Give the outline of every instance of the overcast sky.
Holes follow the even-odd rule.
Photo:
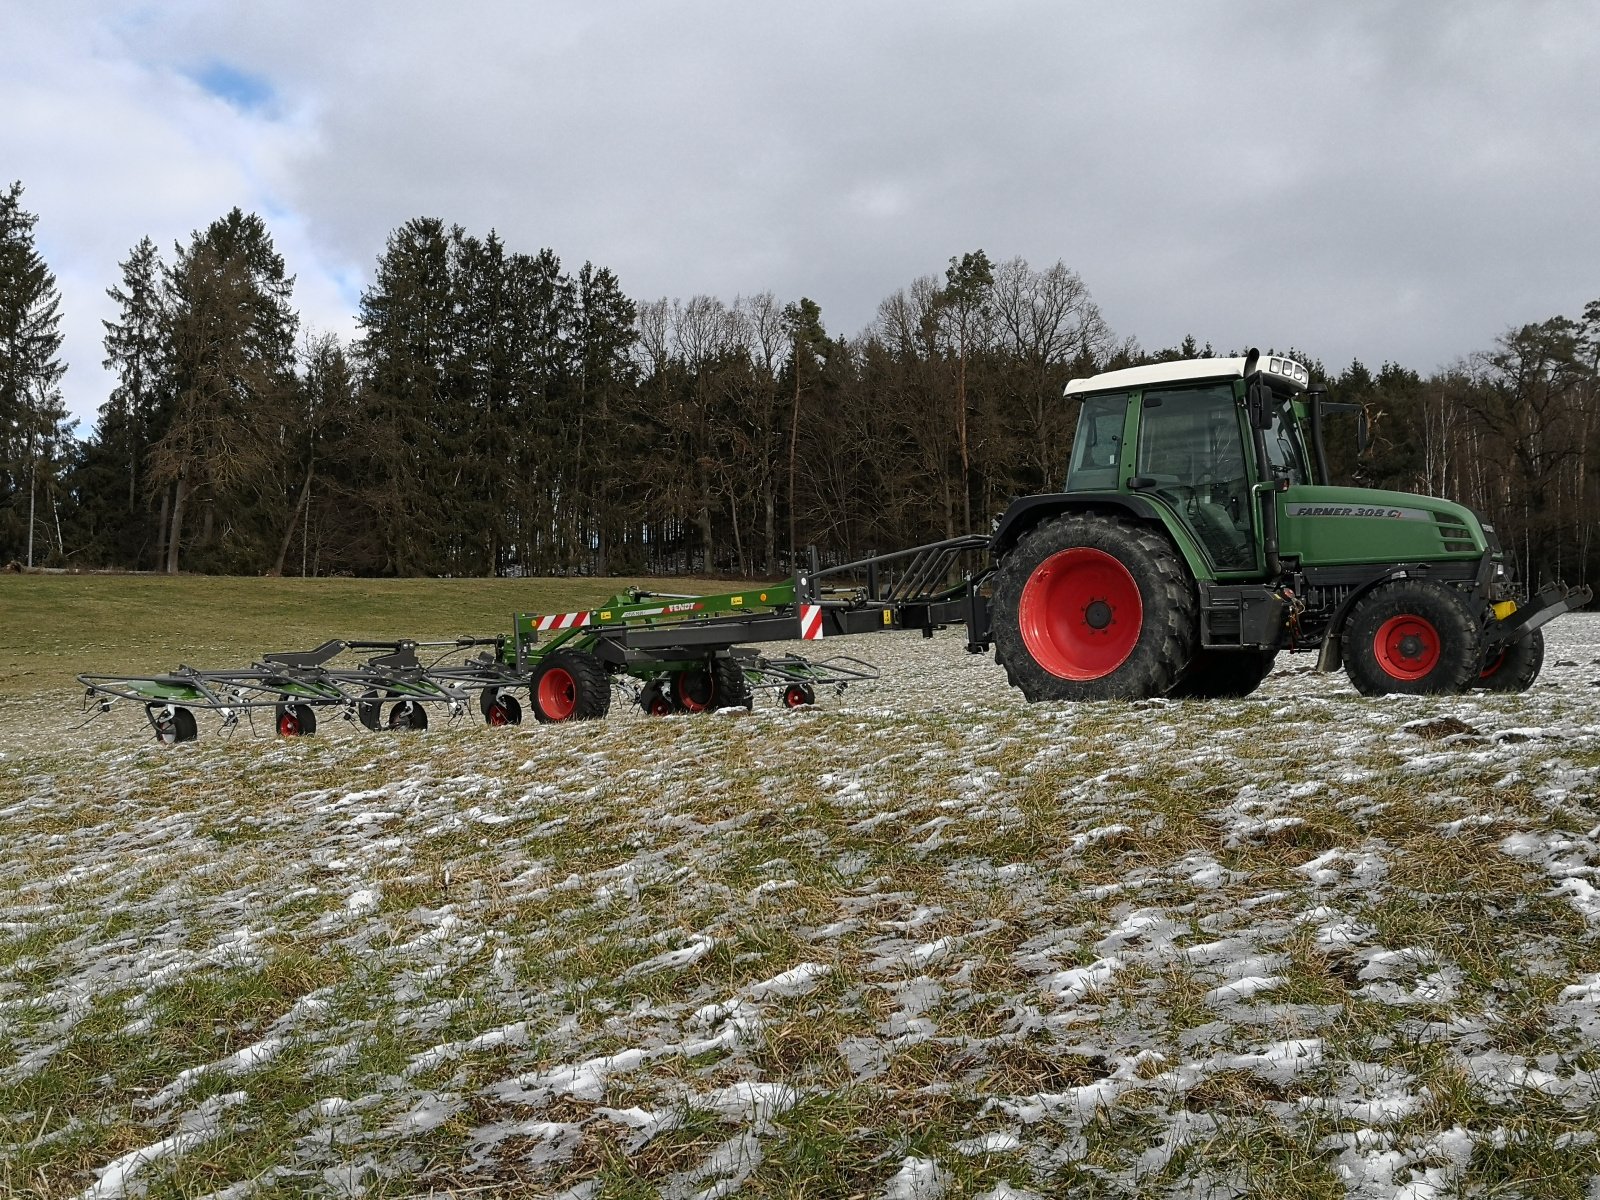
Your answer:
[[[634,298],[763,292],[818,300],[830,333],[859,332],[885,296],[970,249],[1078,270],[1116,333],[1157,349],[1190,334],[1219,348],[1297,344],[1336,367],[1355,357],[1431,370],[1486,346],[1510,325],[1578,313],[1600,294],[1600,17],[1593,3],[1237,0],[1116,3],[809,0],[805,3],[534,2],[0,0],[0,177],[19,180],[64,298],[68,404],[88,429],[110,386],[99,344],[120,259],[147,233],[164,252],[235,205],[261,213],[297,280],[296,299],[306,325],[353,336],[355,306],[389,232],[411,216],[433,215],[527,251],[550,246],[574,272],[585,259],[613,269]]]

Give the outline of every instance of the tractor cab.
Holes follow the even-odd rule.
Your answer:
[[[1185,553],[1206,577],[1257,577],[1268,569],[1264,548],[1266,528],[1278,514],[1263,512],[1261,498],[1278,488],[1312,483],[1311,464],[1301,437],[1302,396],[1309,386],[1309,372],[1294,360],[1273,356],[1259,363],[1244,357],[1167,363],[1107,373],[1068,384],[1067,396],[1081,395],[1082,407],[1064,492],[1132,492],[1155,501],[1178,528]]]

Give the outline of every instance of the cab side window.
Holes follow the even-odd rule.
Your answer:
[[[1121,461],[1124,425],[1128,396],[1125,392],[1088,397],[1081,407],[1066,487],[1067,491],[1114,490],[1118,484],[1117,476]]]

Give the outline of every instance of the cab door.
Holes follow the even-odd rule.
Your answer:
[[[1200,386],[1146,390],[1141,395],[1139,435],[1133,487],[1166,503],[1204,551],[1219,574],[1245,574],[1260,570],[1247,444],[1245,415],[1231,383],[1221,381]]]

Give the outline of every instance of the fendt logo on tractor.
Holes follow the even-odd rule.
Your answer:
[[[815,559],[785,583],[737,594],[691,597],[625,592],[587,612],[514,616],[512,634],[439,643],[330,641],[310,652],[269,654],[246,670],[202,671],[183,666],[163,677],[78,676],[94,702],[135,701],[163,741],[188,741],[197,734],[193,709],[215,712],[225,728],[268,708],[283,736],[314,732],[317,711],[330,708],[370,728],[425,729],[430,705],[459,716],[474,699],[489,725],[519,724],[525,699],[541,722],[601,717],[617,690],[652,715],[749,706],[755,690],[772,688],[790,708],[815,702],[816,690],[876,677],[871,665],[842,655],[818,661],[792,654],[765,656],[746,648],[757,643],[965,625],[970,652],[990,650],[1029,701],[1244,696],[1259,687],[1280,652],[1317,652],[1320,671],[1343,668],[1362,694],[1526,690],[1542,669],[1543,624],[1590,601],[1589,588],[1550,584],[1529,598],[1516,588],[1492,526],[1465,506],[1435,497],[1335,486],[1328,475],[1324,415],[1354,407],[1329,404],[1302,363],[1253,351],[1241,357],[1170,362],[1115,371],[1069,382],[1064,396],[1082,405],[1063,489],[1013,501],[990,535],[971,535],[823,568]],[[341,659],[364,650],[384,652],[352,663]]]

